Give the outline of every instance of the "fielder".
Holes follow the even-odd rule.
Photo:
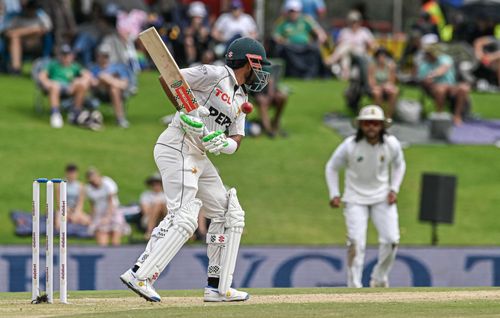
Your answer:
[[[262,66],[269,64],[263,46],[258,42],[249,38],[240,38],[231,43],[226,54],[226,66],[203,65],[181,70],[183,76],[189,84],[201,106],[209,110],[208,116],[200,118],[177,112],[171,124],[159,137],[154,149],[154,158],[161,175],[169,213],[153,231],[144,253],[140,256],[135,265],[119,277],[127,286],[142,297],[155,303],[162,300],[153,287],[154,282],[180,249],[196,230],[199,210],[203,204],[206,215],[211,221],[207,235],[207,251],[209,262],[207,271],[208,283],[204,293],[204,300],[208,302],[243,301],[249,298],[248,293],[231,288],[234,270],[241,236],[244,226],[244,212],[239,204],[235,189],[226,190],[216,169],[207,156],[207,152],[214,153],[232,154],[236,152],[244,135],[245,114],[241,111],[239,106],[248,100],[247,90],[260,92],[266,85],[270,73],[262,71]]]
[[[399,141],[393,136],[387,134],[385,128],[386,122],[383,111],[379,106],[371,105],[362,108],[356,120],[358,128],[356,135],[346,138],[335,151],[326,166],[326,178],[330,196],[330,205],[334,208],[340,207],[342,201],[344,205],[344,213],[347,230],[348,262],[348,287],[361,288],[368,219],[370,215],[378,232],[379,240],[379,248],[378,261],[371,275],[370,287],[389,287],[388,274],[393,264],[400,238],[396,202],[399,189],[404,176],[406,166],[402,150]],[[345,167],[345,191],[341,200],[339,189],[339,171]]]

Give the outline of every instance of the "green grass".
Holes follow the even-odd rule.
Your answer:
[[[162,292],[163,299],[162,303],[147,303],[128,291],[77,291],[70,293],[69,306],[56,303],[52,305],[29,305],[29,293],[0,293],[0,315],[14,317],[129,317],[137,318],[146,317],[282,317],[290,318],[303,317],[497,317],[500,312],[499,294],[496,288],[404,288],[384,290],[376,289],[365,289],[361,290],[341,288],[306,288],[302,289],[250,289],[251,300],[243,303],[207,304],[202,302],[201,291],[174,291]],[[453,297],[448,296],[453,293]]]
[[[324,165],[341,138],[322,123],[325,112],[345,110],[342,95],[344,84],[336,81],[292,81],[285,82],[293,90],[283,123],[290,135],[288,139],[246,138],[239,152],[233,156],[221,156],[213,158],[226,184],[237,187],[241,202],[247,213],[247,226],[243,244],[342,244],[346,238],[341,210],[331,210],[327,203],[327,193],[324,177]],[[48,114],[38,115],[33,111],[34,86],[27,78],[0,77],[2,100],[0,107],[0,160],[2,167],[0,182],[0,222],[3,228],[0,244],[15,243],[28,244],[29,238],[17,238],[8,212],[13,209],[31,210],[31,182],[33,178],[43,176],[61,176],[65,163],[74,162],[84,169],[90,165],[96,166],[105,174],[115,179],[120,187],[120,200],[125,203],[136,201],[143,188],[143,178],[155,171],[152,150],[157,137],[164,128],[159,122],[160,117],[172,111],[152,72],[140,75],[140,93],[131,99],[128,105],[131,128],[123,131],[115,126],[110,108],[105,106],[106,131],[97,133],[67,125],[61,130],[50,129]],[[500,162],[497,148],[486,146],[413,146],[405,150],[408,169],[399,200],[399,210],[403,244],[428,244],[430,239],[430,226],[417,222],[420,176],[425,171],[450,173],[458,175],[458,188],[456,225],[440,227],[441,243],[447,245],[495,245],[500,241],[500,219],[497,214],[500,201],[498,190],[500,183]],[[485,117],[500,117],[499,107],[500,95],[477,95],[473,96],[475,112]],[[404,96],[414,98],[419,96],[416,90],[405,87]],[[376,243],[375,232],[371,228],[368,242]]]

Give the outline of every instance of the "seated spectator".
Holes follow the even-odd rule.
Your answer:
[[[417,76],[425,91],[429,93],[433,98],[438,112],[444,111],[445,104],[449,97],[454,100],[453,107],[453,120],[455,125],[459,125],[463,122],[462,113],[464,111],[466,103],[469,97],[470,87],[467,83],[458,83],[455,74],[454,63],[452,57],[440,52],[436,44],[423,47],[424,55],[418,66]]]
[[[397,99],[400,91],[396,85],[396,67],[390,56],[390,53],[384,48],[378,48],[374,55],[374,60],[370,63],[368,71],[368,82],[370,87],[370,91],[374,104],[382,106],[385,98],[388,102],[386,110],[386,117],[391,119],[394,113]]]
[[[121,235],[125,232],[126,226],[125,218],[118,208],[119,204],[118,195],[118,189],[117,185],[110,177],[102,176],[98,170],[94,168],[90,168],[86,174],[88,183],[85,188],[85,196],[89,199],[91,208],[92,220],[91,228],[94,231],[97,242],[100,246],[108,246],[110,241],[112,245],[117,246],[121,244]]]
[[[274,31],[273,38],[277,45],[277,54],[286,61],[286,68],[285,75],[290,76],[308,78],[319,76],[323,67],[318,42],[323,44],[326,40],[326,35],[322,28],[311,18],[302,14],[302,3],[298,0],[289,0],[285,6],[286,13],[285,17],[278,20]]]
[[[140,197],[140,205],[142,214],[141,221],[142,226],[146,229],[145,238],[149,239],[153,230],[167,214],[166,197],[163,191],[161,175],[156,174],[146,179],[146,185],[148,186],[148,190],[144,191]]]
[[[207,16],[207,12],[204,4],[199,1],[191,2],[188,12],[190,19],[190,23],[183,31],[185,52],[188,66],[201,60],[204,53],[209,47],[210,34],[208,26],[204,25],[204,20]]]
[[[21,0],[22,9],[20,14],[12,18],[5,27],[5,31],[4,33],[8,43],[10,58],[10,72],[14,74],[20,74],[22,65],[23,55],[23,47],[35,48],[36,47],[41,47],[42,39],[43,35],[50,31],[52,28],[52,23],[49,16],[41,9],[39,7],[36,0]]]
[[[257,38],[258,34],[257,30],[257,26],[252,16],[249,15],[243,12],[243,5],[241,0],[232,0],[231,5],[231,12],[222,14],[216,21],[213,27],[211,36],[218,42],[229,44],[235,39],[241,37],[246,37]]]
[[[68,222],[76,224],[84,225],[88,225],[92,222],[90,216],[83,211],[83,199],[85,190],[82,184],[78,179],[79,175],[78,167],[74,164],[68,164],[65,169],[65,176],[67,189],[67,218]]]
[[[60,47],[57,59],[52,61],[47,65],[46,69],[39,73],[39,79],[44,90],[48,93],[51,107],[51,115],[50,122],[52,127],[57,128],[63,127],[63,119],[60,113],[60,105],[61,97],[65,97],[74,96],[73,118],[77,118],[83,107],[84,100],[89,88],[91,76],[89,72],[81,67],[78,63],[74,62],[75,55],[69,45],[65,44]]]
[[[252,93],[259,111],[262,125],[264,131],[269,137],[273,138],[278,135],[285,136],[287,135],[281,128],[281,120],[288,98],[287,93],[278,87],[277,78],[276,74],[270,70],[265,71],[270,71],[271,75],[269,78],[268,84],[260,93]],[[274,108],[274,118],[271,119],[270,112]]]
[[[105,101],[111,101],[115,114],[118,126],[125,128],[129,128],[129,123],[125,117],[124,106],[124,100],[128,85],[128,77],[125,65],[110,62],[110,56],[111,49],[105,45],[101,45],[98,49],[97,56],[97,63],[90,67],[90,71],[92,75],[91,84],[93,90],[98,98]]]
[[[500,40],[497,39],[491,36],[486,36],[478,38],[474,42],[474,52],[475,56],[481,63],[485,68],[495,73],[497,80],[497,86],[500,86]]]
[[[350,70],[351,62],[355,62],[359,65],[361,74],[360,75],[361,78],[366,79],[367,74],[368,56],[368,51],[376,48],[376,43],[373,35],[370,30],[362,26],[362,15],[357,11],[350,11],[347,17],[348,23],[349,25],[340,31],[334,53],[326,59],[325,63],[329,65],[334,65],[340,62],[341,64],[342,76],[343,79],[348,79],[350,75]]]

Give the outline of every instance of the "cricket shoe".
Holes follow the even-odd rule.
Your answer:
[[[248,293],[231,288],[227,291],[225,295],[219,294],[218,288],[205,287],[204,296],[204,302],[226,302],[245,301],[250,298]]]
[[[378,281],[374,279],[371,279],[370,282],[370,287],[373,288],[388,288],[389,286],[389,285],[388,281]]]
[[[121,281],[130,289],[140,296],[148,301],[155,302],[161,302],[161,297],[155,290],[151,283],[150,283],[148,279],[142,280],[138,279],[133,271],[130,269],[120,276]]]

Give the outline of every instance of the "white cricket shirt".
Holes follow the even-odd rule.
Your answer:
[[[245,136],[245,113],[241,112],[240,107],[242,103],[248,101],[248,96],[244,89],[238,84],[233,70],[226,66],[202,65],[194,67],[182,69],[181,72],[185,79],[189,84],[200,106],[204,106],[210,111],[210,115],[202,119],[209,132],[220,130],[224,131],[228,136],[237,135]],[[187,137],[186,141],[192,144],[199,149],[204,151],[201,141],[191,137]],[[175,127],[180,127],[180,114],[177,112],[170,126]],[[157,142],[168,144],[170,140],[163,140],[166,134],[162,134]]]
[[[353,203],[370,205],[386,200],[390,190],[398,192],[403,179],[406,167],[402,150],[399,142],[395,136],[385,135],[383,143],[378,143],[374,145],[369,144],[364,138],[358,142],[355,142],[355,136],[348,137],[337,148],[326,165],[326,178],[329,191],[330,199],[340,195],[339,186],[339,170],[345,168],[345,190],[341,201]]]

